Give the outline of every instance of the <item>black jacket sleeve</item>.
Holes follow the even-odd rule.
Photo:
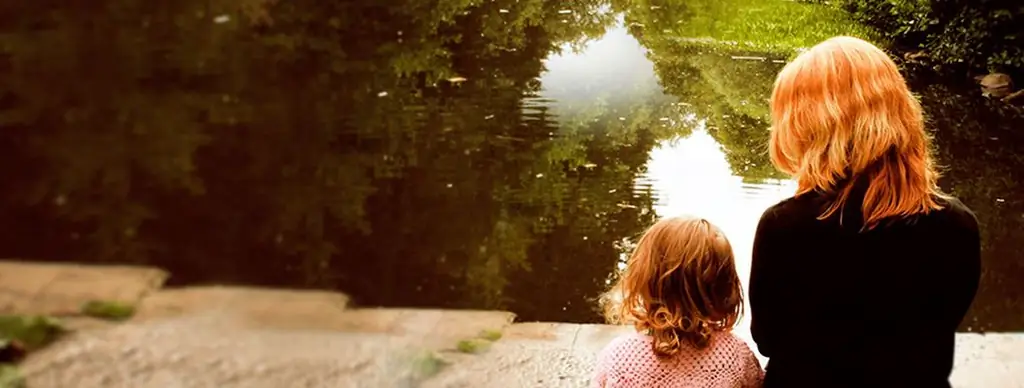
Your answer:
[[[759,352],[766,357],[771,357],[772,351],[780,341],[781,332],[784,328],[785,311],[780,311],[785,301],[780,288],[785,280],[779,277],[780,272],[778,268],[784,245],[782,240],[784,233],[778,229],[774,217],[773,211],[770,207],[762,216],[758,224],[754,239],[753,246],[751,269],[749,281],[749,302],[751,310],[751,332]]]
[[[977,219],[967,210],[960,221],[958,244],[951,252],[951,265],[948,270],[947,277],[950,281],[941,288],[947,292],[946,301],[946,306],[943,319],[947,329],[954,330],[958,327],[969,309],[975,296],[979,285],[981,273],[981,239]]]

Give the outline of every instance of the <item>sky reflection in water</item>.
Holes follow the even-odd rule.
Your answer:
[[[707,131],[703,122],[698,122],[696,130],[688,136],[661,141],[650,153],[647,172],[637,180],[638,185],[652,188],[656,199],[654,209],[660,217],[691,215],[702,217],[721,227],[730,240],[736,255],[737,269],[744,284],[744,293],[749,274],[751,245],[757,222],[762,212],[769,206],[791,195],[796,190],[792,180],[773,180],[763,183],[750,183],[734,173],[726,158],[725,150]],[[546,96],[573,101],[598,98],[607,93],[615,93],[638,87],[651,87],[650,93],[661,93],[653,65],[644,55],[646,51],[622,26],[610,30],[602,39],[591,43],[580,53],[567,52],[550,57],[546,63],[548,71],[542,78]],[[745,315],[738,324],[737,331],[742,337],[749,338],[749,317]],[[675,120],[697,120],[693,116],[671,118]]]

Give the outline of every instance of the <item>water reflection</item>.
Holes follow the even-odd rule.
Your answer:
[[[944,165],[945,176],[939,183],[946,190],[956,195],[974,210],[979,220],[982,232],[982,278],[978,294],[961,328],[976,331],[1019,331],[1024,329],[1024,200],[1024,156],[1019,151],[1024,144],[1024,110],[995,101],[976,97],[965,92],[968,86],[943,84],[931,77],[920,76],[911,78],[911,85],[920,95],[933,127],[940,162]]]
[[[721,145],[703,128],[699,128],[688,137],[664,141],[652,151],[647,173],[638,180],[641,185],[649,185],[654,189],[657,199],[654,206],[659,216],[694,215],[706,218],[721,228],[730,240],[736,255],[737,270],[743,282],[744,294],[747,289],[746,281],[749,277],[753,236],[759,216],[767,207],[795,193],[795,182],[788,180],[777,180],[761,183],[748,183],[734,172]],[[751,343],[749,330],[750,324],[749,315],[743,315],[737,325],[736,333]],[[750,311],[747,304],[745,311]]]
[[[114,1],[96,5],[25,3],[0,6],[0,14],[26,17],[0,19],[0,163],[4,180],[0,181],[0,257],[95,262],[144,262],[170,269],[175,284],[232,283],[341,289],[361,304],[510,309],[526,320],[597,321],[593,303],[629,242],[658,216],[695,212],[724,227],[746,272],[751,234],[762,209],[793,191],[766,159],[767,97],[783,56],[777,50],[803,41],[746,45],[697,38],[756,37],[762,22],[726,31],[705,22],[732,12],[729,7],[685,7],[676,0],[660,5],[598,0],[520,0],[444,3],[404,1],[397,7],[369,1],[331,2],[231,2],[118,3],[118,12],[99,12]],[[1024,163],[1012,150],[1023,143],[1020,112],[995,109],[988,103],[924,81],[919,87],[934,118],[942,158],[952,167],[945,184],[977,210],[985,228],[986,280],[969,322],[978,330],[1024,329],[1020,286],[1024,201],[1019,184]],[[770,20],[805,14],[810,8],[783,1]]]

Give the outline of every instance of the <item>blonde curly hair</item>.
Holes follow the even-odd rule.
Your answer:
[[[714,332],[731,330],[742,313],[743,301],[741,284],[735,268],[733,249],[721,230],[704,219],[688,217],[663,218],[647,230],[640,239],[625,268],[609,291],[602,296],[601,302],[606,318],[610,323],[634,325],[638,331],[645,332],[653,337],[653,352],[660,357],[670,357],[678,353],[686,341],[700,349],[707,346]]]

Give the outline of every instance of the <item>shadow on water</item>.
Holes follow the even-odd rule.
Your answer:
[[[792,48],[847,29],[820,17],[808,23],[815,35],[768,28],[778,20],[812,20],[811,6],[781,2],[762,22],[726,29],[733,8],[667,1],[661,6],[605,0],[455,2],[403,1],[397,8],[368,2],[244,2],[177,2],[171,5],[109,0],[88,6],[29,3],[0,5],[0,15],[33,15],[0,19],[0,148],[2,155],[0,257],[87,262],[147,263],[171,270],[171,284],[230,283],[340,289],[364,305],[510,309],[524,320],[599,321],[593,304],[633,239],[658,216],[694,213],[710,218],[729,233],[745,273],[754,226],[763,208],[792,193],[792,184],[772,168],[765,154],[771,81]],[[943,184],[977,211],[985,230],[985,280],[966,326],[973,330],[1019,330],[1024,328],[1022,293],[1012,280],[1023,276],[1024,201],[1018,184],[1024,161],[1012,151],[1023,143],[1020,111],[1000,108],[968,92],[926,82],[916,86],[932,115],[941,158],[951,168]]]

